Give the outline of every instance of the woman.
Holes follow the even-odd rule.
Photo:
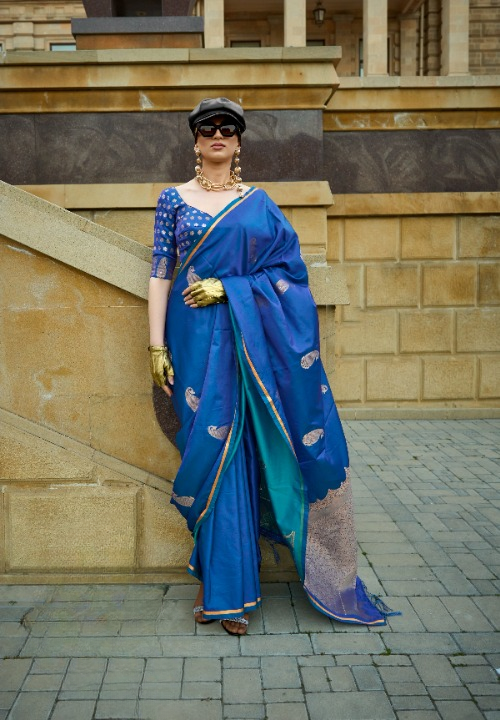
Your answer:
[[[196,177],[181,187],[164,189],[158,201],[149,298],[151,368],[154,380],[172,398],[181,426],[176,442],[183,458],[173,486],[172,501],[185,518],[195,540],[188,571],[201,581],[194,609],[196,622],[205,623],[218,619],[228,634],[241,635],[247,631],[249,613],[261,604],[259,534],[288,545],[309,599],[319,611],[339,621],[372,625],[384,624],[389,609],[368,593],[357,576],[351,488],[349,479],[347,447],[325,372],[320,361],[317,311],[307,283],[307,272],[300,255],[298,239],[288,221],[263,190],[244,185],[240,180],[239,157],[241,137],[246,127],[242,107],[226,98],[205,99],[188,115],[197,157]],[[170,285],[178,254],[180,258],[180,272]]]

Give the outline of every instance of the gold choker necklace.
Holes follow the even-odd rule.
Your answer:
[[[231,169],[229,180],[224,183],[217,183],[213,182],[206,177],[200,169],[196,168],[196,179],[203,189],[207,191],[221,191],[230,190],[236,187],[237,191],[241,196],[242,190],[241,179]]]

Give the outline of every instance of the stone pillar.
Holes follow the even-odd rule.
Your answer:
[[[353,42],[352,23],[354,16],[346,14],[333,15],[335,26],[335,45],[341,46],[342,50],[342,58],[336,69],[339,76],[353,76],[357,75],[356,58],[356,49]]]
[[[400,16],[400,76],[417,76],[418,66],[417,62],[418,54],[418,39],[419,15]]]
[[[225,43],[224,40],[224,0],[204,0],[204,28],[205,48],[223,48]]]
[[[446,75],[468,74],[469,70],[469,0],[443,0],[442,7],[441,62],[441,74]]]
[[[306,0],[284,0],[284,47],[302,47],[306,46]]]
[[[425,56],[424,69],[425,75],[434,76],[440,75],[440,66],[441,62],[440,55],[441,41],[440,43],[441,33],[441,9],[440,0],[426,0],[425,7],[425,39],[424,43],[425,47]]]
[[[363,44],[364,66],[364,75],[387,75],[388,60],[387,51],[388,25],[388,4],[387,0],[363,0]]]

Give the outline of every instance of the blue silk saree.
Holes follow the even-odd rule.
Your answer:
[[[176,370],[173,403],[181,426],[176,438],[182,461],[174,483],[171,501],[185,518],[195,541],[188,571],[204,582],[204,618],[233,618],[258,607],[261,601],[259,577],[260,561],[259,535],[288,545],[308,598],[317,610],[338,621],[376,625],[385,624],[389,609],[368,593],[357,575],[357,558],[348,454],[344,435],[320,356],[317,310],[308,286],[307,271],[300,254],[298,237],[280,210],[261,189],[252,188],[203,225],[185,253],[171,292],[167,308],[166,341]],[[211,277],[221,278],[229,302],[195,309],[186,306],[181,292],[196,280]]]

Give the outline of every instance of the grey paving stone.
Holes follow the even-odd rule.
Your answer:
[[[456,667],[456,671],[462,682],[466,684],[487,682],[486,683],[496,682],[497,676],[495,670],[488,665],[482,665],[480,666]]]
[[[0,691],[0,709],[5,710],[10,709],[14,702],[17,696],[17,691],[6,692]]]
[[[301,674],[304,688],[306,692],[330,692],[330,687],[324,666],[323,667],[302,667]]]
[[[203,637],[192,637],[160,636],[159,638],[164,656],[180,658],[185,657],[219,657],[233,655],[239,655],[239,649],[238,644],[241,640],[229,636]],[[251,638],[253,640],[260,640],[260,637]],[[247,642],[250,638],[244,638]],[[250,653],[255,655],[260,653]]]
[[[401,696],[391,696],[391,703],[394,709],[398,711],[401,710],[433,710],[434,706],[431,699],[425,695],[419,695],[415,696],[409,695],[405,695]]]
[[[95,713],[95,720],[121,720],[138,717],[137,711],[138,705],[138,701],[133,699],[121,700],[99,700],[97,703]]]
[[[415,669],[415,668],[408,666],[404,667],[382,667],[378,669],[381,677],[384,682],[403,683],[414,683],[419,682],[420,678]]]
[[[492,695],[500,697],[500,685],[496,682],[489,683],[472,683],[467,686],[472,695],[478,695],[482,696],[487,695]]]
[[[23,585],[6,585],[0,586],[0,603],[3,604],[13,602],[22,604],[31,603],[42,603],[48,600],[52,597],[54,590],[54,586],[48,585]]]
[[[482,710],[496,710],[500,711],[500,698],[497,694],[496,696],[476,696],[474,699],[478,706]]]
[[[401,711],[397,713],[398,720],[439,720],[440,718],[439,714],[435,711],[415,710],[407,710],[405,711]]]
[[[439,597],[411,597],[410,602],[426,629],[432,632],[454,632],[460,629],[457,624],[444,605]]]
[[[398,667],[405,666],[409,666],[412,664],[410,659],[405,655],[392,654],[388,655],[382,655],[374,656],[373,661],[374,665],[379,666],[377,667],[394,666]]]
[[[280,689],[268,689],[264,690],[264,700],[266,704],[275,703],[304,703],[304,697],[302,689],[292,688],[284,688]]]
[[[480,653],[480,654],[497,652],[497,651],[500,646],[500,634],[497,632],[484,633],[472,632],[464,633],[457,633],[452,635],[463,652],[468,653]]]
[[[421,679],[426,686],[456,686],[461,684],[460,679],[446,657],[438,655],[416,655],[412,657],[412,661]]]
[[[428,654],[433,653],[444,654],[453,653],[459,649],[454,639],[449,634],[443,633],[393,633],[391,634],[383,633],[383,639],[387,647],[389,647],[393,653],[410,654]]]
[[[379,554],[373,553],[370,555],[373,567],[378,568],[383,566],[394,567],[425,566],[425,561],[420,554],[414,552],[410,554],[378,553]]]
[[[477,632],[492,630],[492,626],[470,597],[443,597],[442,601],[446,608],[453,616],[462,631]]]
[[[427,695],[427,691],[424,685],[420,682],[385,682],[385,691],[391,696],[399,696],[408,695],[410,696]]]
[[[494,576],[492,572],[472,553],[450,553],[450,556],[454,563],[458,566],[465,576],[473,581],[475,579],[492,579]]]
[[[123,623],[117,619],[113,621],[91,621],[78,623],[80,627],[79,630],[78,635],[83,637],[87,636],[91,637],[110,636],[115,636],[119,635]],[[67,634],[74,634],[70,632]]]
[[[50,720],[92,720],[94,715],[95,701],[58,701],[55,706]]]
[[[313,693],[306,695],[306,701],[310,716],[310,720],[346,720],[346,718],[356,718],[356,720],[395,720],[396,716],[385,693],[379,691],[378,692],[338,692],[332,697],[331,693]]]
[[[264,688],[299,688],[301,685],[296,658],[288,657],[263,657],[261,661],[262,679]]]
[[[30,640],[23,637],[8,637],[2,639],[2,643],[0,651],[0,659],[7,659],[15,657],[19,655],[27,642]]]
[[[199,586],[196,582],[195,584],[186,585],[172,585],[167,588],[164,598],[167,600],[185,599],[194,600],[196,597],[198,592]]]
[[[55,702],[57,694],[56,692],[30,692],[28,693],[20,693],[10,711],[9,716],[9,720],[48,720]]]
[[[121,636],[134,636],[155,635],[157,631],[157,625],[155,620],[147,620],[143,621],[137,620],[133,620],[129,621],[115,621],[118,625],[119,629],[118,634]]]
[[[0,660],[0,688],[4,691],[18,690],[22,685],[29,671],[31,664],[31,660],[14,658],[12,659],[8,659]]]
[[[353,666],[351,669],[355,679],[358,689],[363,691],[374,690],[382,690],[383,688],[382,681],[377,668],[367,665],[365,666],[361,665],[359,666]]]
[[[142,699],[180,699],[181,695],[181,682],[143,682],[139,689],[139,697]]]
[[[497,596],[492,597],[485,596],[473,598],[473,601],[492,625],[498,630],[500,630],[500,603]]]
[[[205,681],[220,682],[221,678],[221,663],[219,659],[205,658],[186,658],[184,665],[184,682]]]
[[[229,668],[233,668],[237,669],[244,668],[260,668],[260,657],[223,657],[223,665],[224,669]]]
[[[63,674],[31,674],[26,677],[22,687],[22,692],[33,691],[57,691],[60,689],[63,679]]]
[[[264,626],[266,633],[297,633],[298,629],[290,598],[273,598],[264,598],[262,607],[264,622]]]
[[[156,620],[157,633],[163,635],[178,635],[194,633],[195,629],[195,623],[192,611],[193,604],[193,600],[168,600],[162,604],[161,609]]]
[[[198,718],[205,720],[222,720],[222,708],[220,700],[140,700],[138,716],[141,720],[192,720]]]
[[[467,688],[460,686],[436,686],[427,688],[430,697],[434,700],[471,700],[471,695],[467,689]]]
[[[344,655],[337,655],[335,658],[335,664],[338,666],[348,666],[350,667],[354,665],[366,665],[371,666],[373,663],[372,658],[368,655],[365,656],[361,655],[353,655],[348,654]]]
[[[30,670],[30,674],[50,674],[65,673],[68,667],[70,660],[67,658],[35,658],[32,666]]]
[[[453,564],[448,554],[435,542],[422,542],[416,541],[414,544],[414,552],[418,553],[431,567],[440,567],[439,571],[437,575],[440,580],[442,579],[442,567],[453,566]]]
[[[316,656],[301,656],[297,657],[297,661],[300,667],[334,667],[337,663],[334,657],[329,655],[324,655]]]
[[[108,637],[100,638],[86,637],[84,638],[38,638],[34,640],[29,638],[19,654],[23,657],[41,656],[46,657],[72,657],[76,656],[83,657],[111,657],[115,656],[142,657],[162,656],[161,638],[153,637],[143,638],[121,637]]]
[[[26,638],[29,633],[28,629],[22,625],[20,625],[18,621],[5,622],[3,620],[0,624],[0,637],[5,638]]]
[[[245,636],[240,639],[241,647],[241,653],[244,655],[259,656],[276,655],[299,655],[312,654],[313,650],[309,636],[298,634],[288,635],[287,634],[272,636]],[[234,654],[238,654],[236,648]]]
[[[236,705],[224,704],[224,718],[228,720],[264,720],[266,716],[265,704],[238,704]]]
[[[182,678],[183,666],[183,659],[174,658],[148,658],[146,661],[146,666],[143,679],[143,682],[180,682]]]
[[[220,682],[206,682],[202,681],[188,682],[184,681],[182,684],[182,688],[181,697],[185,699],[200,699],[204,700],[217,699],[221,698],[222,691]]]
[[[472,701],[437,701],[436,706],[440,715],[443,720],[482,720],[483,716],[481,712]]]
[[[107,667],[108,662],[107,658],[101,658],[73,657],[69,662],[68,672],[71,673],[104,673]]]
[[[480,594],[476,588],[457,567],[443,567],[436,570],[436,574],[442,584],[451,595],[467,596]]]
[[[311,604],[307,599],[294,599],[294,609],[296,616],[299,629],[300,632],[333,632],[333,626],[331,620],[314,609]]]
[[[312,634],[311,638],[315,654],[325,653],[334,655],[341,654],[376,654],[384,651],[384,646],[379,636],[375,634],[364,633],[360,635],[359,634],[324,633],[320,634]]]
[[[419,596],[431,596],[444,595],[446,591],[442,584],[437,581],[408,580],[394,581],[388,580],[384,582],[384,587],[387,594],[394,596],[414,597]]]
[[[482,665],[487,665],[488,663],[487,659],[481,655],[467,655],[462,654],[455,656],[450,656],[449,659],[452,665],[459,667],[471,666]]]
[[[346,667],[328,667],[326,670],[329,681],[330,681],[331,687],[334,692],[356,690],[356,686],[353,675],[350,669]]]
[[[81,692],[92,693],[96,698],[102,685],[103,673],[74,673],[68,672],[62,684],[62,691],[66,691],[74,693]],[[88,695],[83,697],[88,699]]]
[[[124,684],[116,684],[103,686],[98,695],[99,700],[134,700],[138,698],[141,685],[137,684],[132,685],[123,683]]]
[[[229,669],[224,670],[223,685],[223,697],[224,703],[234,704],[237,703],[259,703],[263,701],[260,670],[256,669]]]
[[[267,705],[267,720],[308,720],[308,716],[306,706],[301,703],[286,702],[284,703],[278,703]]]

